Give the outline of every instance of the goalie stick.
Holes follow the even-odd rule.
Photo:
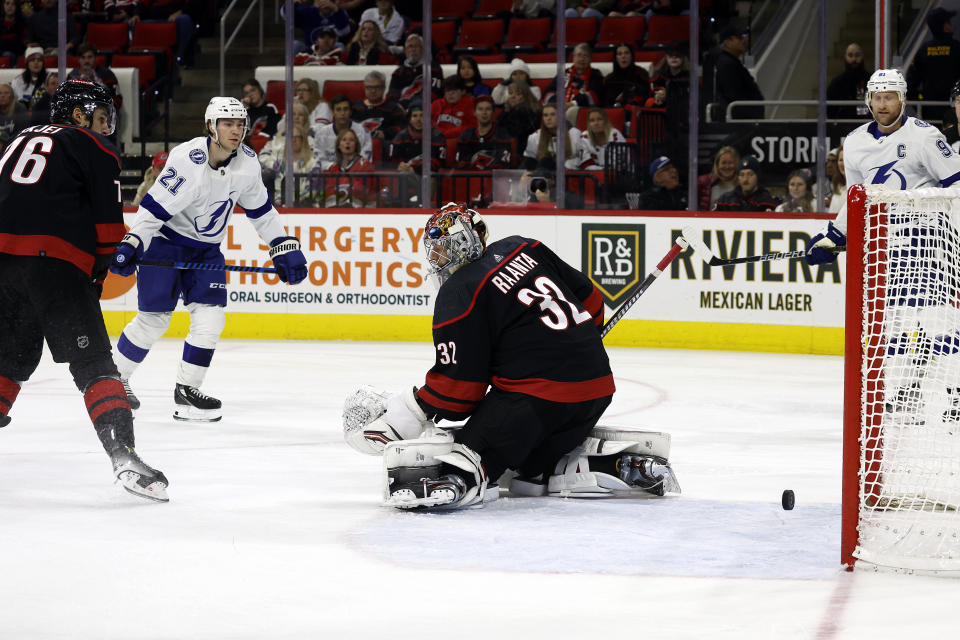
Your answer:
[[[695,230],[691,227],[685,227],[682,231],[682,235],[690,244],[698,255],[711,266],[725,266],[738,264],[804,258],[807,254],[806,250],[773,253],[735,258],[719,258],[713,250],[697,237]],[[835,254],[846,251],[846,246],[836,246],[828,250]]]
[[[604,325],[601,330],[601,338],[605,337],[644,293],[654,281],[678,255],[688,247],[687,241],[681,234],[667,253],[656,266],[638,286],[632,294],[621,306],[616,312]]]
[[[148,266],[163,267],[185,270],[233,271],[238,272],[276,274],[277,270],[275,268],[250,266],[228,265],[188,262],[141,260],[137,264]]]

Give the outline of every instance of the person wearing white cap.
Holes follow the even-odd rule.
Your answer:
[[[15,78],[11,83],[16,99],[30,108],[45,92],[44,88],[47,74],[44,64],[44,53],[42,47],[35,46],[26,48],[24,56],[26,63],[24,72]]]
[[[509,85],[516,81],[521,80],[529,86],[531,91],[538,101],[541,99],[541,90],[531,80],[529,66],[519,57],[511,59],[509,71],[503,81],[492,90],[491,96],[497,105],[503,105],[507,98]]]

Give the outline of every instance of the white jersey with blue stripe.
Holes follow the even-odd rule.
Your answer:
[[[209,145],[214,144],[208,137],[197,137],[170,150],[167,162],[156,181],[142,200],[130,232],[140,238],[146,251],[152,238],[158,233],[176,244],[201,248],[220,245],[226,236],[230,216],[236,204],[242,207],[263,240],[268,242],[287,235],[261,178],[261,167],[253,150],[243,144],[221,167],[213,168],[209,161]]]
[[[880,131],[875,120],[860,126],[847,136],[843,144],[843,159],[847,184],[883,185],[889,189],[902,190],[929,187],[946,187],[960,181],[960,156],[949,146],[941,132],[935,127],[919,119],[903,115],[900,128],[886,135]],[[846,234],[846,213],[845,204],[833,224]]]

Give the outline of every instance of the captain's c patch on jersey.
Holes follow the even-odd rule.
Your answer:
[[[639,282],[644,271],[645,225],[639,224],[605,224],[583,223],[582,228],[582,271],[594,284],[601,293],[606,304],[612,308],[618,306],[632,287]]]

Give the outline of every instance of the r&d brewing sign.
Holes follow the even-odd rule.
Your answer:
[[[624,224],[594,224],[584,223],[582,227],[582,270],[600,291],[608,307],[615,308],[621,304],[629,290],[640,281],[644,268],[645,226]]]

